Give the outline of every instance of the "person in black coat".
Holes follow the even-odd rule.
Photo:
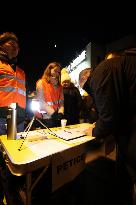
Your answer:
[[[67,124],[70,125],[74,124],[78,124],[79,122],[80,113],[82,104],[82,97],[80,93],[78,88],[71,82],[71,79],[68,73],[62,73],[61,78],[61,83],[63,87],[64,101],[64,118],[68,119],[67,120]]]
[[[83,104],[81,114],[83,116],[84,122],[94,123],[97,119],[97,114],[96,107],[94,103],[94,101],[92,97],[91,89],[90,85],[90,81],[93,70],[92,68],[86,68],[82,70],[79,74],[79,82],[80,88],[82,88],[85,92],[86,90],[87,95],[84,95],[82,96],[83,100]]]
[[[124,189],[124,198],[128,196],[128,202],[127,204],[131,205],[132,203],[133,185],[136,181],[136,153],[135,149],[136,145],[136,48],[132,48],[125,51],[122,55],[109,59],[105,60],[98,65],[93,72],[91,79],[91,88],[93,96],[98,113],[98,118],[93,129],[92,128],[88,129],[85,133],[93,136],[100,139],[101,138],[105,139],[108,135],[113,135],[116,141],[117,145],[117,185],[121,184]]]

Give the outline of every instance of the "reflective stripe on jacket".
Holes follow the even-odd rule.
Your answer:
[[[60,85],[57,87],[55,87],[51,84],[46,82],[45,80],[41,79],[37,82],[37,85],[36,85],[38,89],[38,82],[41,81],[42,83],[43,90],[44,94],[44,98],[45,102],[55,110],[59,109],[60,106],[64,103],[64,99],[63,95],[62,86]]]
[[[0,107],[6,107],[10,105],[12,103],[17,103],[20,107],[25,109],[26,107],[26,96],[25,79],[25,74],[23,70],[17,67],[15,73],[14,71],[10,65],[8,64],[2,63],[0,60]]]

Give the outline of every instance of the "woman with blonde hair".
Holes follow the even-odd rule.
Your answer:
[[[40,104],[40,109],[38,113],[36,113],[36,116],[44,119],[46,125],[50,127],[60,126],[60,121],[63,117],[64,109],[64,100],[62,88],[60,81],[61,79],[61,65],[57,62],[53,62],[49,63],[44,72],[42,78],[38,80],[36,84],[36,88],[37,98]]]

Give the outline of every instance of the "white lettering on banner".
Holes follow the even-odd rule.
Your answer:
[[[71,64],[71,68],[73,68],[83,61],[85,59],[86,55],[86,51],[84,50]]]
[[[82,145],[75,147],[69,149],[58,153],[56,154],[52,157],[52,191],[54,191],[60,187],[74,179],[85,167],[85,148],[85,144],[82,144]]]

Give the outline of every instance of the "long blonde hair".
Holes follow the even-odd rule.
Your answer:
[[[61,70],[61,66],[60,63],[56,62],[52,62],[50,63],[49,63],[45,69],[44,73],[43,74],[42,79],[44,79],[49,83],[50,83],[51,75],[51,70],[55,67],[59,67]],[[60,80],[61,77],[61,73],[59,78],[58,80],[60,85],[61,78]]]

